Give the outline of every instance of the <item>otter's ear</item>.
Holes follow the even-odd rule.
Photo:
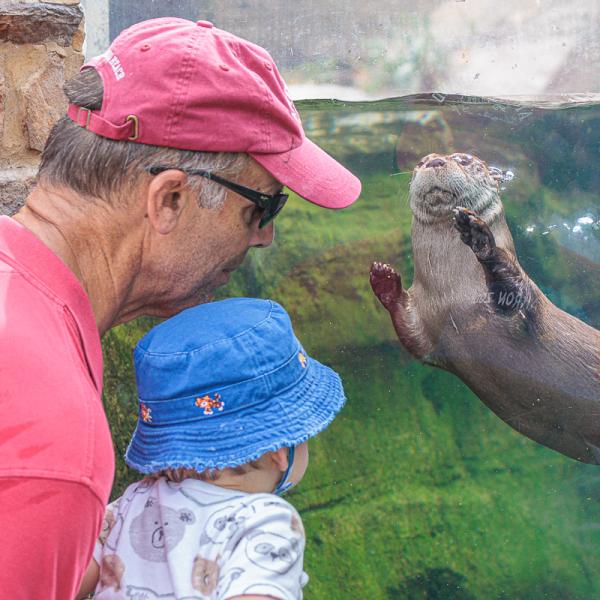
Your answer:
[[[169,169],[152,177],[146,193],[146,213],[152,226],[158,233],[165,235],[171,232],[176,226],[184,206],[187,193],[186,187],[187,177],[184,172],[174,169]]]

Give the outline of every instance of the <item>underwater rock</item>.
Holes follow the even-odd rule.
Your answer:
[[[378,318],[378,311],[365,280],[373,254],[378,253],[397,263],[410,252],[409,240],[393,232],[378,239],[337,245],[294,266],[276,289],[271,293],[271,297],[285,304],[297,330],[302,331],[302,342],[315,352],[343,352],[348,348],[370,347],[385,341],[392,344],[393,338],[386,323]]]
[[[594,325],[600,324],[600,264],[565,247],[559,247],[560,256],[563,260],[571,269],[571,280],[569,288],[572,293],[576,292],[582,312],[587,316],[587,320]]]
[[[430,147],[433,142],[439,147],[452,149],[452,133],[442,113],[434,104],[421,106],[407,103],[403,105],[387,101],[364,103],[368,110],[357,110],[353,107],[345,108],[344,103],[340,103],[336,111],[331,110],[331,101],[323,106],[322,102],[303,101],[298,103],[302,116],[304,128],[311,138],[318,139],[325,150],[340,160],[363,163],[371,158],[373,164],[380,166],[387,163],[391,169],[396,164],[413,164],[416,158],[422,155],[423,143]]]
[[[413,112],[413,119],[404,121],[399,129],[395,151],[395,167],[397,171],[412,170],[413,165],[423,156],[429,154],[434,147],[439,154],[451,154],[459,148],[463,151],[485,157],[488,163],[513,170],[518,176],[511,185],[512,193],[518,197],[527,197],[539,189],[539,176],[536,165],[524,150],[522,140],[513,133],[535,114],[535,109],[524,106],[512,105],[490,98],[476,98],[434,94],[430,97],[438,103],[437,110]],[[544,122],[543,126],[547,128],[548,124]],[[431,101],[425,106],[431,106]]]
[[[410,113],[410,119],[406,119],[398,136],[396,147],[396,165],[399,171],[411,166],[426,152],[425,147],[435,147],[440,149],[444,152],[452,152],[454,143],[452,130],[443,115],[440,111],[425,111],[419,112],[415,111]]]
[[[531,142],[538,150],[537,159],[543,184],[549,185],[561,191],[570,191],[575,187],[581,190],[595,193],[600,185],[600,172],[596,169],[585,168],[587,165],[594,164],[598,155],[598,133],[600,126],[600,120],[594,111],[583,112],[576,117],[571,114],[565,115],[549,114],[531,129]]]
[[[518,262],[499,194],[499,173],[489,169],[484,162],[468,154],[430,154],[417,163],[411,185],[410,203],[413,214],[412,236],[414,269],[413,286],[406,291],[397,273],[388,265],[374,263],[371,269],[371,285],[376,295],[390,314],[397,334],[404,347],[423,362],[453,372],[470,387],[488,407],[513,428],[534,440],[579,461],[600,465],[600,332],[556,307],[527,275]]]
[[[470,593],[466,588],[468,582],[465,576],[447,567],[427,569],[423,572],[417,574],[413,577],[401,582],[399,586],[390,586],[387,591],[389,600],[419,599],[428,600],[475,600],[475,596]]]

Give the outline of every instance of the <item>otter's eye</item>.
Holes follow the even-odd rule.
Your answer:
[[[460,154],[462,155],[453,155],[453,159],[461,165],[464,166],[471,164],[473,161],[473,157],[470,155],[464,154]]]

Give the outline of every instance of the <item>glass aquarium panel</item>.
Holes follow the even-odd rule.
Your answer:
[[[437,91],[474,95],[500,96],[593,93],[600,93],[600,1],[565,2],[561,0],[445,0],[260,0],[256,1],[232,0],[83,0],[86,15],[87,57],[101,53],[122,29],[144,19],[165,16],[210,20],[217,26],[260,44],[270,51],[289,85],[293,98],[335,98],[349,100],[363,100]]]
[[[550,599],[588,600],[600,596],[600,469],[563,456],[522,436],[499,419],[454,375],[416,362],[399,344],[388,315],[370,290],[369,267],[375,259],[393,264],[408,288],[413,274],[409,188],[412,168],[428,153],[468,152],[516,175],[501,191],[507,219],[522,266],[553,303],[597,329],[600,325],[600,221],[598,152],[600,137],[600,105],[513,105],[475,98],[434,95],[373,102],[304,101],[297,104],[309,136],[358,174],[363,183],[362,197],[343,212],[322,209],[293,196],[276,223],[276,240],[271,248],[254,250],[220,295],[272,297],[290,312],[298,336],[312,355],[341,372],[349,402],[333,425],[311,442],[311,463],[305,479],[288,497],[301,512],[307,532],[306,569],[311,579],[305,591],[306,600],[355,599],[541,600]],[[119,457],[123,455],[135,421],[136,399],[130,349],[153,321],[142,319],[111,331],[105,338],[105,399]],[[119,460],[114,496],[137,477]]]

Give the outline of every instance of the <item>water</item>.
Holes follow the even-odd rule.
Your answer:
[[[271,296],[290,311],[297,333],[310,353],[341,372],[349,400],[346,408],[330,428],[311,443],[311,463],[306,478],[289,499],[301,510],[308,536],[306,566],[311,579],[305,595],[308,600],[345,598],[374,600],[404,598],[429,600],[588,599],[600,595],[600,468],[575,462],[519,435],[490,412],[455,376],[417,363],[399,346],[388,316],[371,292],[367,274],[373,259],[392,263],[408,288],[412,275],[408,186],[414,163],[430,152],[466,151],[515,176],[504,183],[503,202],[522,266],[556,305],[600,329],[600,170],[597,165],[600,136],[600,104],[539,107],[436,95],[356,104],[323,101],[298,103],[308,135],[358,174],[363,182],[362,199],[345,211],[325,211],[293,197],[278,221],[275,246],[254,252],[221,295]],[[129,350],[151,322],[144,320],[114,330],[106,339],[106,398],[119,455],[133,427],[135,407]],[[137,476],[118,464],[116,493]]]

